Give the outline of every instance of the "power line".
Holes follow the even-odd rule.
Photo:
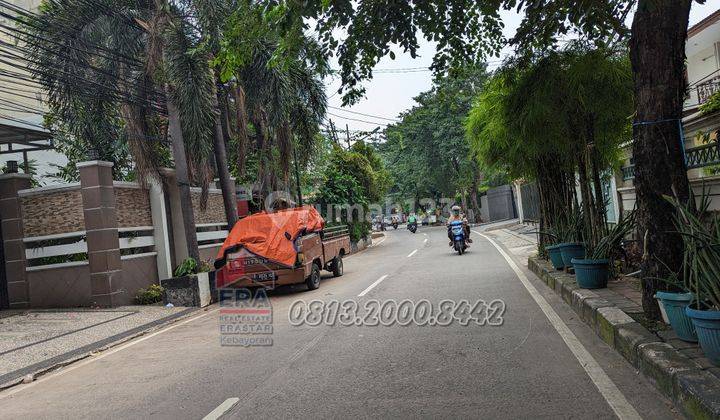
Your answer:
[[[363,113],[342,108],[338,107],[330,106],[328,104],[328,108],[329,108],[350,113],[373,118],[385,120],[395,122],[400,122],[402,121],[394,118],[389,118],[375,115]]]
[[[337,118],[345,119],[346,120],[360,122],[369,124],[377,126],[386,126],[387,124],[380,123],[374,122],[358,119],[347,117],[341,116],[328,112],[326,113]]]

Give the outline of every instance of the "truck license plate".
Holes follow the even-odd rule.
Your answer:
[[[253,281],[263,282],[266,281],[272,281],[277,279],[277,276],[275,272],[264,272],[260,273],[253,273],[251,277]]]

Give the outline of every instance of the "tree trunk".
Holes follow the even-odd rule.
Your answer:
[[[680,127],[685,89],[684,68],[685,46],[691,0],[640,0],[633,20],[630,44],[630,55],[634,79],[636,114],[633,126],[633,152],[636,174],[634,182],[636,191],[639,238],[646,238],[646,251],[642,264],[643,308],[647,316],[653,319],[659,319],[659,309],[653,296],[659,283],[651,278],[662,278],[668,276],[668,269],[679,273],[683,252],[682,238],[675,232],[673,223],[674,207],[664,199],[663,195],[675,196],[682,202],[686,202],[690,193],[683,151],[683,140],[680,136]]]
[[[230,175],[225,142],[222,127],[221,114],[218,97],[219,91],[214,84],[215,89],[212,95],[213,106],[215,113],[215,127],[213,139],[215,160],[223,198],[224,209],[229,229],[233,227],[237,221],[236,193]]]
[[[172,94],[169,88],[166,86],[166,99],[169,123],[168,124],[168,133],[172,141],[173,155],[175,166],[175,174],[180,196],[183,220],[183,224],[187,246],[188,256],[195,259],[199,264],[200,260],[195,223],[190,188],[187,161],[180,121],[179,112],[172,99]]]

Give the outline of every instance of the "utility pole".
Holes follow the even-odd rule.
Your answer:
[[[346,124],[346,138],[348,146],[348,149],[350,149],[351,145],[350,141],[350,137],[348,124]]]
[[[337,144],[339,143],[337,136],[336,130],[334,124],[332,120],[329,120],[331,133],[331,138],[334,143]]]

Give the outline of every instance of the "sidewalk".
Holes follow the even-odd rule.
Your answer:
[[[514,225],[487,233],[503,244],[509,251],[523,260],[528,260],[528,268],[560,296],[598,336],[653,382],[659,390],[675,402],[680,409],[691,418],[720,418],[720,368],[711,364],[696,343],[680,341],[670,327],[661,322],[648,322],[643,315],[639,280],[627,277],[610,281],[607,288],[590,290],[578,288],[574,276],[554,269],[548,262],[536,257],[536,236],[529,233],[535,230],[532,226]]]
[[[178,307],[168,308],[161,306],[128,306],[109,309],[53,309],[16,310],[0,312],[0,389],[13,385],[21,381],[29,375],[33,377],[88,356],[93,353],[128,340],[152,329],[173,321],[198,309]]]

